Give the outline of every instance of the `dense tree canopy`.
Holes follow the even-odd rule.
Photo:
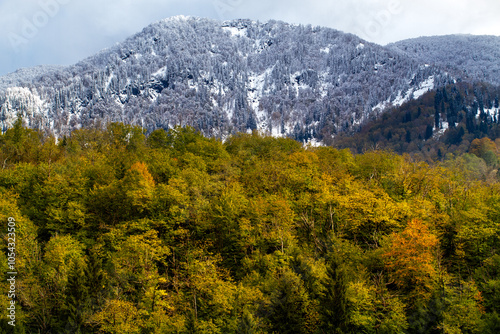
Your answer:
[[[496,171],[499,151],[491,140],[472,141],[471,153],[430,164],[385,151],[372,151],[358,155],[328,147],[310,148],[290,139],[265,137],[255,133],[234,135],[223,142],[205,137],[191,128],[159,129],[146,136],[142,128],[114,123],[103,129],[80,129],[57,141],[18,124],[0,137],[0,219],[5,236],[9,216],[17,220],[17,307],[15,333],[497,333],[500,327],[500,186],[495,177],[484,177]],[[2,310],[0,332],[13,332]],[[2,243],[0,267],[6,267],[7,241]],[[7,306],[6,294],[0,299],[3,311]],[[8,282],[2,279],[1,289],[8,292]]]

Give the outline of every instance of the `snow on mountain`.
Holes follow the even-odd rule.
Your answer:
[[[47,101],[42,100],[39,96],[32,93],[29,88],[21,87],[10,87],[5,89],[4,93],[4,101],[0,115],[2,123],[2,131],[4,131],[15,122],[16,116],[12,113],[4,112],[4,110],[22,110],[23,114],[28,117],[25,117],[28,121],[27,125],[31,127],[40,129],[48,127],[50,128],[50,122],[51,120],[48,116],[48,105]]]
[[[0,77],[0,90],[4,90],[9,87],[11,87],[25,83],[31,82],[39,77],[44,74],[52,72],[56,72],[64,69],[64,66],[56,66],[43,65],[30,68],[21,68],[14,72],[1,76]]]
[[[424,94],[433,89],[434,89],[435,86],[434,81],[434,76],[430,76],[430,77],[419,85],[418,89],[414,90],[413,93],[413,97],[414,99],[418,99],[420,97]]]
[[[500,37],[494,36],[452,35],[444,36],[423,37],[405,40],[387,45],[390,49],[404,53],[425,63],[440,67],[453,75],[466,80],[489,82],[496,85],[500,85]]]
[[[289,24],[277,21],[262,23],[249,20],[220,21],[179,16],[154,23],[123,42],[69,67],[42,70],[38,75],[18,73],[15,79],[0,77],[0,124],[3,130],[12,125],[18,112],[23,114],[27,123],[34,127],[62,135],[76,128],[104,122],[119,121],[143,126],[150,130],[190,124],[207,135],[222,137],[235,132],[255,129],[278,136],[290,136],[296,139],[314,144],[327,140],[337,133],[356,130],[363,122],[376,116],[390,106],[399,105],[428,91],[456,80],[460,72],[444,68],[441,63],[418,57],[413,53],[398,46],[383,47],[333,29]]]

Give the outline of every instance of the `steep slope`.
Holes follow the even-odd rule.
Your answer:
[[[488,138],[495,140],[500,138],[500,87],[482,83],[473,84],[460,82],[427,93],[417,99],[408,102],[399,107],[388,110],[376,120],[368,122],[362,126],[358,132],[349,136],[341,134],[335,138],[334,145],[339,148],[349,148],[358,153],[373,149],[387,149],[399,153],[417,154],[426,159],[432,161],[445,157],[446,153],[462,154],[469,151],[471,144],[475,139]]]
[[[451,78],[440,70],[422,63],[403,53],[366,42],[355,36],[327,28],[294,25],[273,21],[262,23],[246,20],[223,22],[195,18],[175,17],[152,24],[139,33],[120,44],[68,68],[46,73],[34,80],[28,80],[11,88],[0,87],[0,121],[3,130],[13,124],[17,113],[21,112],[30,126],[53,132],[58,135],[66,134],[72,129],[102,122],[117,121],[141,125],[150,130],[161,127],[166,128],[179,124],[195,126],[207,135],[222,136],[232,132],[256,129],[278,135],[288,135],[300,140],[316,139],[328,142],[333,134],[354,129],[392,104],[399,105],[406,100],[449,82]]]
[[[407,55],[423,62],[437,66],[442,68],[465,80],[490,82],[489,83],[500,85],[500,37],[492,36],[454,35],[446,36],[424,37],[413,39],[405,40],[388,45],[391,49],[402,52]]]

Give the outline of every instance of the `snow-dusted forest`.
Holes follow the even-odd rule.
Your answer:
[[[289,136],[301,141],[327,142],[337,133],[355,130],[387,108],[420,96],[427,91],[464,78],[496,82],[497,76],[484,74],[483,68],[492,68],[489,63],[497,64],[498,39],[466,37],[475,40],[477,53],[485,49],[480,65],[473,64],[462,72],[455,70],[458,66],[469,65],[467,59],[468,43],[454,43],[456,36],[403,42],[385,47],[367,42],[353,35],[327,28],[295,25],[274,21],[263,23],[247,20],[223,22],[189,17],[175,17],[152,24],[120,44],[99,53],[72,66],[25,69],[0,78],[0,123],[4,131],[14,123],[18,113],[22,114],[27,125],[59,136],[69,133],[72,129],[116,121],[139,125],[150,131],[159,128],[170,128],[176,125],[192,125],[208,136],[222,137],[235,132],[257,129],[275,136]],[[453,65],[447,54],[463,54]]]

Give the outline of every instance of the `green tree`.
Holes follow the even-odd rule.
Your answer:
[[[345,269],[342,265],[341,259],[334,255],[330,260],[327,267],[327,279],[325,283],[325,287],[324,294],[321,299],[320,307],[322,318],[322,327],[325,332],[342,334],[350,332],[349,322],[348,318],[349,314],[347,294],[347,289],[349,283]]]
[[[311,302],[308,294],[303,285],[303,283],[297,275],[292,272],[285,270],[277,280],[277,285],[271,297],[271,304],[268,309],[269,314],[268,318],[271,331],[282,333],[311,333],[315,331],[317,324],[317,316]]]
[[[80,262],[73,261],[68,278],[68,282],[65,291],[65,300],[62,323],[67,333],[82,333],[82,328],[88,314],[89,306],[89,298],[86,278]]]

